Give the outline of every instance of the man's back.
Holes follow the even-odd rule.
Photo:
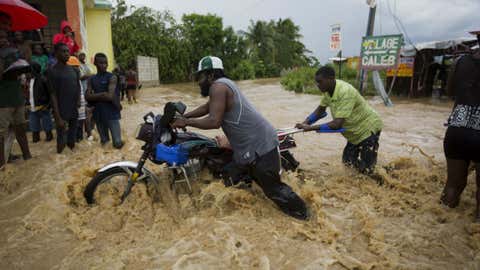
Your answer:
[[[383,127],[383,123],[377,113],[365,100],[353,86],[341,80],[336,80],[336,84],[333,96],[330,96],[327,92],[322,99],[321,105],[330,107],[330,109],[334,118],[344,118],[345,120],[343,127],[347,130],[342,134],[348,141],[354,144],[358,144],[359,143],[371,135],[380,131]]]
[[[461,57],[456,64],[455,73],[453,77],[453,86],[455,93],[456,98],[455,99],[457,104],[460,104],[476,106],[480,105],[480,59],[476,59],[471,55],[466,55]]]
[[[480,60],[471,55],[465,55],[457,61],[452,79],[451,86],[455,96],[455,106],[448,120],[449,126],[467,128],[476,130],[480,130]]]
[[[233,104],[229,111],[225,112],[222,124],[222,128],[229,140],[234,152],[234,158],[237,163],[244,164],[252,162],[257,156],[261,156],[278,146],[278,141],[275,129],[253,106],[244,96],[234,82],[226,78],[220,78],[213,83],[222,83],[228,86],[229,90],[233,92]]]

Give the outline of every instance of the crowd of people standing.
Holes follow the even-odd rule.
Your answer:
[[[138,87],[138,77],[133,67],[125,71],[118,66],[113,73],[107,72],[108,64],[107,56],[101,52],[94,55],[93,63],[97,70],[95,74],[87,62],[87,57],[75,40],[72,28],[67,21],[62,21],[59,33],[54,36],[51,43],[33,42],[24,39],[23,32],[11,32],[11,19],[8,14],[0,12],[0,85],[3,91],[0,91],[0,168],[3,169],[6,163],[11,162],[21,157],[11,153],[14,140],[18,141],[24,161],[31,158],[27,133],[31,130],[31,143],[38,143],[44,135],[45,141],[52,141],[56,134],[57,153],[62,153],[65,147],[74,149],[76,144],[84,139],[93,140],[92,130],[97,129],[102,146],[108,144],[111,136],[113,147],[120,149],[123,145],[120,124],[122,106],[121,101],[126,93],[130,104],[136,101],[135,91]]]

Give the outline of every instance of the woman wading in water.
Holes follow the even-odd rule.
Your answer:
[[[477,49],[475,53],[462,56],[456,63],[451,72],[447,88],[448,92],[455,96],[455,104],[451,114],[448,120],[448,128],[445,135],[444,144],[444,150],[447,162],[448,178],[441,197],[441,202],[450,207],[456,207],[459,203],[461,194],[466,186],[468,175],[470,162],[474,162],[476,171],[476,182],[477,186],[476,197],[477,203],[475,215],[475,220],[480,223],[480,49]],[[480,31],[475,31],[470,33],[476,35],[480,45]]]

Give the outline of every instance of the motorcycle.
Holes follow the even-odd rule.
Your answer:
[[[178,117],[182,117],[187,107],[181,102],[168,102],[164,107],[163,114],[154,115],[151,111],[143,117],[144,122],[140,124],[135,138],[145,143],[141,148],[143,152],[138,162],[126,161],[114,162],[99,169],[87,185],[84,191],[84,196],[88,204],[95,203],[95,194],[99,186],[108,183],[113,184],[117,191],[119,185],[125,186],[120,199],[122,203],[129,194],[136,183],[142,182],[153,188],[153,192],[158,192],[160,181],[158,177],[144,165],[148,159],[153,163],[159,165],[165,164],[171,173],[170,188],[176,191],[178,184],[185,184],[188,192],[192,192],[191,182],[203,168],[207,168],[215,178],[223,179],[225,186],[231,186],[242,181],[247,181],[248,176],[232,168],[232,159],[233,153],[231,149],[220,146],[216,140],[197,133],[173,129],[170,124]],[[289,151],[297,146],[292,135],[304,131],[297,128],[277,129],[282,169],[286,171],[295,171],[300,164]],[[118,176],[120,183],[114,181]]]

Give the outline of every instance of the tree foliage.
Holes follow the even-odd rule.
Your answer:
[[[124,68],[133,64],[137,55],[157,57],[159,61],[160,80],[164,82],[177,82],[189,80],[191,73],[195,71],[197,63],[203,56],[210,55],[219,56],[223,61],[226,74],[235,79],[250,79],[262,77],[276,77],[283,70],[301,66],[318,65],[316,58],[308,56],[309,52],[301,41],[300,28],[290,19],[280,19],[276,21],[251,21],[251,25],[246,32],[237,32],[231,27],[224,27],[222,18],[216,15],[184,14],[179,24],[168,11],[156,11],[147,7],[128,6],[124,0],[118,0],[112,12],[112,35],[115,55],[117,63]]]

